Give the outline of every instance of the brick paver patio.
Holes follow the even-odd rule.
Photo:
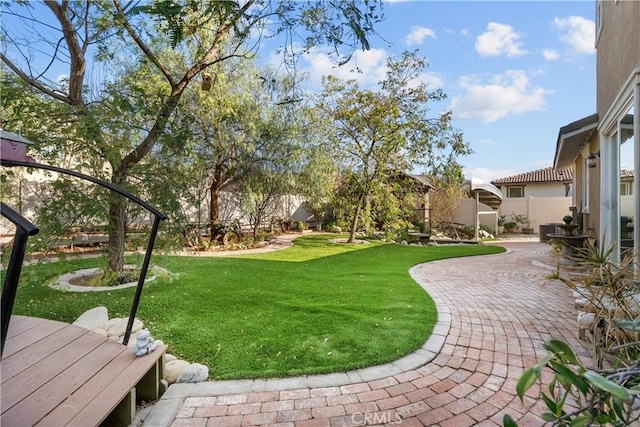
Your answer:
[[[588,358],[589,352],[577,338],[576,314],[571,292],[560,283],[547,283],[545,277],[554,265],[550,245],[534,242],[503,242],[510,252],[504,254],[437,261],[414,267],[410,273],[435,300],[439,311],[439,319],[433,334],[422,349],[391,364],[343,373],[282,379],[225,381],[172,385],[147,418],[144,426],[243,426],[258,425],[298,427],[307,426],[331,427],[377,425],[428,426],[501,426],[503,415],[508,413],[523,426],[543,425],[538,415],[544,406],[528,397],[522,405],[515,393],[515,385],[523,371],[547,353],[539,345],[552,338],[562,339],[572,345],[581,357]]]

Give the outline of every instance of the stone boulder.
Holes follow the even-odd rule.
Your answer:
[[[181,372],[176,381],[176,383],[196,383],[206,381],[208,377],[208,367],[197,363],[193,363]]]
[[[184,370],[190,366],[189,362],[182,360],[173,360],[165,363],[165,380],[169,383],[167,384],[172,384],[176,382],[179,376]]]
[[[106,307],[97,307],[83,313],[73,324],[78,326],[91,330],[116,342],[123,343],[124,335],[125,334],[129,318],[118,318],[108,319],[108,312]],[[182,383],[194,383],[206,381],[209,375],[209,370],[207,366],[196,363],[192,364],[186,361],[177,359],[174,355],[165,354],[165,379],[167,384]],[[143,322],[136,318],[133,323],[130,337],[127,346],[133,350],[137,350],[138,337],[137,333],[143,329]],[[162,340],[155,340],[152,345],[156,347],[164,344]]]
[[[107,322],[109,321],[108,315],[108,311],[106,307],[100,306],[86,311],[73,322],[73,326],[74,325],[87,329],[94,331],[98,329],[106,329]]]
[[[122,321],[122,318],[120,318],[116,317],[116,318],[109,319],[109,321],[108,321],[105,329],[107,330],[111,327],[117,324]]]
[[[108,336],[124,336],[129,319],[128,317],[122,319],[108,328],[107,330]],[[136,318],[134,320],[131,332],[132,335],[139,331],[143,328],[143,322]]]

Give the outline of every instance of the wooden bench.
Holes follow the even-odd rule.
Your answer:
[[[43,426],[75,425],[94,426],[102,424],[115,425],[130,425],[135,419],[136,400],[157,400],[167,387],[164,381],[164,354],[166,347],[162,345],[149,355],[136,357],[132,349],[89,330],[57,321],[19,316],[12,316],[0,368],[1,384],[1,407],[0,424],[8,426],[38,425]]]

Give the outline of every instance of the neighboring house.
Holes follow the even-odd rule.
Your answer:
[[[554,165],[558,170],[572,165],[575,169],[573,205],[583,214],[583,232],[605,247],[615,245],[617,249],[615,255],[618,260],[625,249],[634,249],[638,254],[639,230],[637,224],[639,209],[640,184],[637,178],[640,165],[640,121],[638,117],[640,104],[640,1],[607,1],[597,0],[596,5],[597,92],[596,114],[579,120],[561,128],[558,137]]]
[[[546,224],[561,223],[564,215],[568,214],[572,204],[571,193],[572,195],[573,169],[569,167],[561,171],[550,167],[502,178],[491,181],[492,185],[499,189],[503,197],[499,212],[509,222],[514,215],[525,216],[530,221],[529,225],[537,232],[540,225]],[[474,204],[472,200],[463,199],[460,204],[458,217],[455,221],[469,225],[474,223]],[[494,222],[489,218],[482,218],[480,224],[495,228]],[[487,210],[488,206],[481,209]]]
[[[519,174],[490,181],[493,185],[500,189],[505,199],[514,198],[537,197],[565,197],[570,196],[572,191],[573,173],[572,167],[562,170],[557,170],[552,167],[547,168]]]

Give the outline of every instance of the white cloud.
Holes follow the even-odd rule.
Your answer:
[[[557,50],[551,49],[545,49],[541,52],[545,60],[550,61],[554,61],[559,59],[560,55]]]
[[[345,65],[338,67],[335,64],[335,59],[330,56],[331,49],[327,48],[312,48],[308,53],[303,55],[302,58],[308,65],[304,67],[304,71],[308,74],[312,86],[320,87],[321,76],[331,75],[345,80],[349,79],[353,79],[358,81],[360,85],[365,86],[375,85],[379,81],[385,78],[386,69],[386,60],[388,53],[383,49],[373,49],[365,51],[355,51],[350,61]],[[356,67],[362,72],[358,72],[354,70]]]
[[[493,144],[495,142],[491,139],[484,139],[480,141],[480,144],[487,145]]]
[[[355,51],[350,61],[341,67],[336,66],[336,58],[331,47],[314,47],[307,53],[301,53],[298,72],[307,78],[307,89],[312,92],[320,90],[322,77],[331,75],[344,80],[356,80],[363,89],[378,89],[378,82],[386,78],[387,67],[386,62],[390,54],[383,49],[373,49],[366,51]],[[445,79],[443,74],[435,72],[422,72],[418,78],[419,81],[428,85],[429,90],[443,89],[445,85]],[[276,52],[271,52],[266,62],[277,69],[281,66],[282,56]],[[294,46],[293,50],[300,52],[302,46]]]
[[[525,72],[521,70],[509,70],[502,74],[493,76],[489,82],[483,82],[476,76],[462,76],[459,83],[464,92],[463,96],[453,97],[452,108],[454,115],[457,119],[480,119],[485,122],[494,122],[509,115],[520,114],[531,111],[541,110],[545,108],[546,101],[545,96],[552,92],[541,87],[532,87]]]
[[[595,22],[579,16],[571,16],[564,18],[555,18],[551,26],[561,32],[560,40],[570,46],[576,53],[583,54],[591,54],[595,53]]]
[[[429,37],[431,38],[435,38],[435,32],[431,29],[425,27],[419,26],[413,26],[410,32],[405,39],[405,43],[409,46],[416,45],[420,45],[424,43],[425,38]]]
[[[547,168],[553,166],[553,161],[552,159],[549,159],[545,160],[540,160],[532,162],[532,170]]]
[[[464,168],[463,173],[466,179],[470,179],[473,177],[479,178],[486,183],[489,183],[493,180],[510,176],[515,175],[519,173],[512,170],[506,169],[499,169],[477,168]]]
[[[429,90],[442,89],[445,85],[443,77],[438,73],[421,73],[420,80],[428,85]]]
[[[527,52],[521,49],[520,34],[514,31],[513,27],[505,24],[490,22],[487,27],[487,31],[476,38],[476,51],[482,56],[496,56],[505,55],[511,57],[524,55]]]

